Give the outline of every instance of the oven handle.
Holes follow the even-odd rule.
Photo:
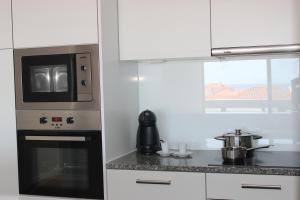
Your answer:
[[[84,142],[86,141],[86,137],[67,136],[25,136],[25,140],[30,141],[63,141],[80,142]]]

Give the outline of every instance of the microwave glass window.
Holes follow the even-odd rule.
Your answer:
[[[68,81],[67,66],[65,65],[60,65],[62,66],[57,66],[53,67],[53,76],[52,74],[53,79],[53,83],[54,89],[53,87],[53,92],[67,92],[68,90]]]
[[[38,93],[63,92],[68,92],[68,74],[67,65],[49,65],[47,66],[31,66],[31,91],[34,93]]]
[[[50,73],[50,68],[38,66],[34,66],[32,67],[31,68],[31,80],[32,92],[51,92],[51,88]]]

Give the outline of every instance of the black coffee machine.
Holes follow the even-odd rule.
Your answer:
[[[156,126],[156,117],[155,115],[152,111],[148,110],[144,110],[139,116],[139,125],[137,135],[137,143],[136,145],[138,152],[148,155],[154,154],[156,152],[161,150],[160,138],[159,135],[158,130]]]

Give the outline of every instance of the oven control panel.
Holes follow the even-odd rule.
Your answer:
[[[71,117],[65,117],[65,118],[61,116],[53,116],[48,118],[47,116],[43,116],[39,118],[39,120],[40,124],[45,125],[49,124],[50,125],[55,128],[59,128],[63,127],[64,124],[70,124],[70,125],[75,123],[74,117],[70,116]]]
[[[17,111],[17,126],[18,130],[55,130],[59,129],[64,130],[100,130],[101,124],[100,111]]]

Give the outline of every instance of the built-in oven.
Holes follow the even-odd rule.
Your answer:
[[[14,50],[15,69],[16,103],[17,110],[48,109],[63,109],[92,110],[99,109],[99,64],[98,45],[82,45],[78,46],[52,47],[40,48],[18,49]]]
[[[103,173],[100,101],[99,56],[98,45],[82,45],[74,46],[20,49],[14,50],[16,99],[16,112],[18,148],[19,189],[21,194],[49,196],[72,197],[95,199],[103,199]]]
[[[18,145],[19,179],[19,189],[21,194],[71,197],[80,198],[103,199],[103,179],[101,131],[63,131],[45,130],[41,131],[37,130],[20,130],[17,133]]]

